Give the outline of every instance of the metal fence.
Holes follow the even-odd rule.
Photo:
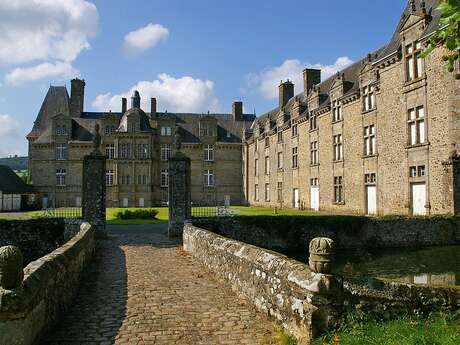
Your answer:
[[[192,202],[192,207],[191,211],[192,215],[192,218],[199,218],[216,217],[233,216],[234,212],[227,204],[226,206],[224,201],[217,201],[217,199],[208,200],[204,201],[196,201]]]
[[[59,208],[50,208],[44,209],[40,215],[41,217],[46,218],[54,218],[75,219],[81,219],[82,217],[82,208],[80,207],[63,207]]]

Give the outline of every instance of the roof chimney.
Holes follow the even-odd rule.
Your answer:
[[[151,98],[151,115],[150,115],[152,119],[155,118],[156,118],[157,112],[157,102],[156,98]]]
[[[121,109],[122,115],[127,111],[127,100],[124,96],[122,99],[122,111]]]
[[[140,110],[140,96],[138,91],[136,90],[135,90],[132,97],[131,98],[131,108],[139,108]]]
[[[321,81],[321,70],[317,69],[311,69],[307,68],[303,70],[304,91],[304,98],[306,99],[307,97],[311,92],[314,86],[320,83]]]
[[[73,117],[80,117],[80,116],[83,111],[84,101],[84,95],[85,81],[77,78],[76,78],[72,80],[71,81],[71,85],[70,110],[70,116]]]
[[[279,108],[281,108],[285,106],[288,102],[294,95],[294,85],[289,79],[285,82],[281,81],[280,85],[279,86]]]
[[[232,110],[233,120],[236,121],[242,121],[243,119],[243,102],[239,101],[234,101],[232,105]]]

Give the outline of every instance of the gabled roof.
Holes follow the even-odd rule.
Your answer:
[[[25,184],[19,176],[10,168],[8,166],[0,165],[0,191],[6,194],[23,194],[32,193],[32,186]]]

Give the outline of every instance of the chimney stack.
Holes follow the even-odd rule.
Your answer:
[[[294,95],[294,85],[289,79],[285,82],[281,81],[280,85],[279,86],[279,108],[281,108],[285,106],[288,102]]]
[[[80,117],[81,113],[83,112],[84,100],[84,95],[85,81],[77,78],[76,78],[72,80],[71,81],[71,86],[70,109],[70,116],[73,117]]]
[[[232,110],[233,120],[235,121],[239,121],[243,120],[243,102],[239,101],[234,101],[232,105]]]
[[[131,108],[136,108],[140,109],[140,105],[141,101],[139,92],[136,90],[135,90],[132,97],[131,98]]]
[[[121,109],[122,115],[127,111],[127,99],[123,97],[122,100],[122,111]]]
[[[321,81],[321,70],[317,69],[309,69],[307,68],[303,70],[304,91],[304,98],[306,99],[313,89],[314,86],[319,84]]]
[[[156,118],[157,112],[157,102],[156,98],[151,98],[151,117],[152,119]]]

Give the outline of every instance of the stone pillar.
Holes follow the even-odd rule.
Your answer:
[[[95,229],[95,236],[98,238],[104,238],[107,236],[106,229],[106,159],[99,150],[100,144],[99,126],[96,124],[96,135],[94,141],[94,151],[89,155],[84,157],[83,164],[82,193],[82,211],[83,219],[91,224]]]
[[[169,218],[168,235],[171,237],[175,237],[182,236],[185,221],[191,219],[191,176],[190,172],[191,168],[191,164],[190,159],[178,150],[169,160],[169,193],[168,197],[169,205]]]
[[[316,273],[329,274],[331,273],[332,267],[335,251],[335,244],[333,240],[329,238],[323,237],[319,237],[311,240],[309,246],[309,266],[312,271]]]
[[[23,270],[23,257],[22,253],[19,248],[9,245],[11,246],[5,246],[0,248],[0,288],[7,290],[18,288],[22,283],[24,275]]]

